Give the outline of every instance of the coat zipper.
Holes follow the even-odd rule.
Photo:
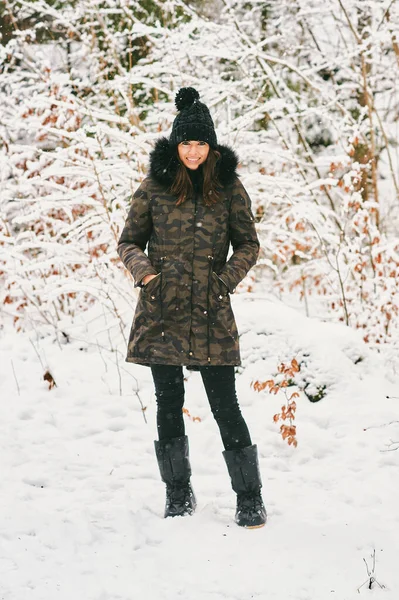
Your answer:
[[[212,248],[211,255],[208,256],[209,265],[208,276],[207,299],[207,351],[208,355],[207,360],[209,365],[211,363],[210,348],[210,303],[211,285],[211,281],[213,270],[213,264],[215,252],[216,240],[216,230],[213,235],[212,244]]]
[[[196,219],[197,219],[197,193],[195,190],[194,195],[194,212],[193,235],[193,250],[192,255],[191,274],[192,278],[191,285],[190,308],[191,308],[190,313],[190,319],[189,340],[189,357],[191,358],[193,354],[192,352],[191,343],[192,325],[193,303],[193,281],[194,267],[195,245]]]
[[[214,255],[213,257],[213,250],[211,255],[208,256],[209,266],[208,275],[207,298],[207,348],[208,357],[207,359],[209,365],[211,361],[210,352],[210,302],[211,284],[211,280],[213,269],[213,263]]]
[[[163,285],[163,267],[164,261],[166,257],[163,255],[160,259],[160,312],[161,334],[161,336],[164,342],[166,341],[165,337],[164,324],[164,314],[163,297],[163,293],[162,289]]]

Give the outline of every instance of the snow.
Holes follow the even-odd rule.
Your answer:
[[[308,318],[270,296],[239,294],[232,299],[241,335],[243,365],[237,376],[238,395],[254,441],[258,444],[268,522],[263,529],[249,531],[238,528],[233,521],[235,502],[223,458],[221,439],[206,400],[199,374],[187,372],[186,409],[201,422],[186,418],[198,510],[193,517],[163,520],[164,486],[160,480],[153,449],[156,434],[154,397],[149,368],[124,363],[124,343],[117,324],[94,312],[64,325],[70,343],[33,332],[17,334],[6,325],[0,335],[1,412],[0,417],[1,470],[0,491],[0,600],[46,600],[80,598],[87,600],[176,599],[203,600],[325,600],[332,598],[347,600],[368,596],[385,600],[398,598],[399,513],[397,507],[399,449],[398,380],[385,369],[383,358],[371,352],[356,332],[345,327]],[[273,417],[285,400],[280,394],[256,393],[249,384],[276,377],[279,362],[294,359],[306,362],[298,379],[326,385],[326,397],[312,404],[301,391],[296,416],[298,447],[293,448],[283,441]],[[370,591],[365,561],[371,570],[375,551],[375,580]],[[42,375],[47,367],[58,385],[50,390]],[[125,307],[123,318],[128,332],[132,310]]]

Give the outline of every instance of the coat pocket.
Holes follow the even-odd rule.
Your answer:
[[[221,278],[213,271],[212,272],[212,276],[218,287],[219,292],[223,295],[228,296],[229,295],[229,291],[227,286]]]
[[[221,308],[230,302],[229,291],[227,287],[219,276],[212,270],[212,283],[211,288],[212,302],[213,306],[217,309]]]
[[[161,275],[159,272],[155,277],[148,282],[141,290],[141,297],[144,309],[151,314],[155,314],[160,311],[160,294],[161,292],[160,287]]]

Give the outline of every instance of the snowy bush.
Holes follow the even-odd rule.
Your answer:
[[[3,10],[4,33],[0,59],[2,68],[0,142],[2,189],[0,209],[1,303],[21,328],[31,321],[56,325],[63,315],[73,315],[100,300],[112,311],[120,294],[130,296],[129,282],[123,276],[114,250],[132,192],[145,175],[148,154],[156,137],[169,131],[175,114],[174,95],[181,85],[197,86],[214,115],[220,141],[236,147],[241,159],[240,175],[252,198],[262,244],[261,261],[240,289],[253,291],[272,284],[277,294],[297,293],[309,315],[322,309],[322,315],[361,329],[367,342],[382,345],[397,333],[398,246],[395,237],[399,193],[397,107],[399,46],[395,35],[399,22],[399,6],[377,0],[319,3],[314,0],[283,1],[278,4],[224,0],[216,3],[179,1],[78,0],[57,5],[41,0],[32,4],[10,0]]]

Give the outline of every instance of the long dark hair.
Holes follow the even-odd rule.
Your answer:
[[[221,156],[219,152],[210,148],[208,156],[202,166],[203,172],[203,200],[206,205],[210,206],[221,200],[221,186],[216,173],[216,165]],[[190,177],[186,168],[183,164],[178,155],[179,167],[174,180],[170,189],[171,193],[177,197],[176,205],[182,204],[185,200],[193,195],[193,186]]]

